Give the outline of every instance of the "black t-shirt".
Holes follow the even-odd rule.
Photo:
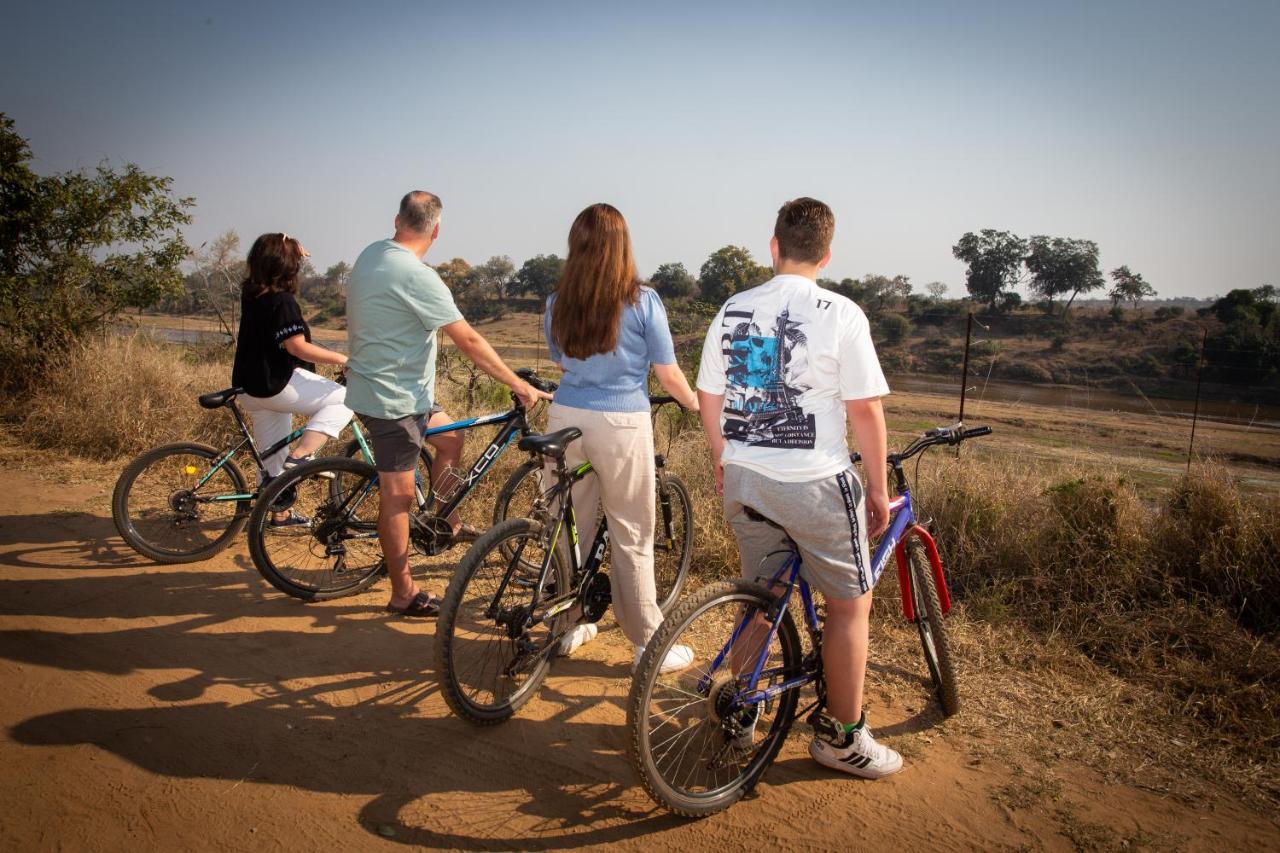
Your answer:
[[[256,297],[241,296],[241,318],[233,369],[232,382],[253,397],[271,397],[281,392],[289,382],[295,366],[314,371],[314,364],[295,358],[283,348],[283,342],[300,333],[308,343],[312,340],[310,331],[292,294],[270,291]]]

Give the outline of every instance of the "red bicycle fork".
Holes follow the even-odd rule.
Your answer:
[[[942,613],[944,616],[951,610],[951,600],[936,543],[932,536],[923,527],[916,525],[907,531],[899,541],[895,548],[904,617],[910,624],[916,621],[913,598],[909,593],[911,581],[906,551],[906,541],[908,536],[917,536],[923,543],[934,577]]]

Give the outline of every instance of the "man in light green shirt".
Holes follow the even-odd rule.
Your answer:
[[[533,388],[514,374],[479,333],[463,319],[442,279],[421,260],[439,235],[441,200],[429,192],[413,191],[402,198],[393,238],[376,242],[363,251],[352,268],[348,288],[347,316],[350,349],[346,403],[367,426],[379,475],[379,536],[393,590],[387,610],[408,615],[435,616],[439,600],[422,592],[412,580],[408,566],[409,513],[414,503],[414,469],[433,408],[438,329],[444,331],[460,351],[490,376],[509,386],[527,408],[550,396]],[[462,446],[461,433],[441,434],[432,476],[459,462]]]

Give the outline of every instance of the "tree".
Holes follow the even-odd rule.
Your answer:
[[[883,275],[872,274],[864,277],[859,284],[860,290],[860,298],[856,300],[869,316],[877,316],[900,300],[905,301],[911,292],[912,287],[907,276],[897,275],[891,278]]]
[[[499,301],[505,301],[510,294],[514,278],[515,268],[510,258],[504,255],[502,256],[493,256],[483,263],[473,268],[471,288],[476,291],[475,295],[483,299],[493,298]]]
[[[696,281],[681,262],[661,264],[651,277],[650,282],[657,292],[665,298],[675,299],[689,297],[696,291]]]
[[[772,275],[772,269],[757,264],[748,249],[730,245],[715,251],[702,266],[699,275],[699,286],[703,300],[716,303],[722,302],[732,294],[767,281]]]
[[[1135,310],[1142,299],[1154,296],[1156,292],[1154,288],[1144,280],[1141,274],[1132,273],[1126,265],[1117,268],[1110,273],[1114,285],[1109,294],[1114,309],[1122,301],[1130,301]]]
[[[925,289],[931,299],[937,301],[942,299],[947,294],[947,285],[942,282],[936,281],[925,284]]]
[[[513,290],[524,295],[531,295],[543,299],[556,289],[565,263],[563,259],[554,254],[548,255],[538,255],[525,261],[514,277]]]
[[[237,325],[236,315],[239,304],[240,284],[247,276],[247,263],[241,252],[240,238],[235,230],[228,230],[190,253],[188,260],[194,264],[192,276],[204,294],[203,302],[217,315],[224,334],[234,341]]]
[[[8,381],[30,380],[48,358],[65,349],[127,308],[145,308],[181,293],[182,275],[179,267],[189,251],[178,228],[190,222],[191,199],[171,196],[171,178],[148,175],[131,163],[117,171],[104,163],[93,169],[42,176],[30,169],[31,152],[28,142],[15,131],[13,119],[0,112],[0,333],[1,361],[23,369],[11,371]]]
[[[1014,234],[985,228],[978,235],[967,231],[952,249],[954,257],[967,264],[966,277],[966,287],[973,298],[984,303],[992,310],[999,310],[1002,300],[1021,281],[1021,271],[1027,249],[1026,241]]]
[[[1069,293],[1070,297],[1064,308],[1064,317],[1078,293],[1098,289],[1106,283],[1098,265],[1098,247],[1093,241],[1068,238],[1052,238],[1038,234],[1030,239],[1025,263],[1031,278],[1031,288],[1047,300],[1047,312],[1052,314],[1053,298]]]
[[[331,288],[345,301],[352,267],[344,261],[340,261],[327,268],[324,274],[324,279],[327,286]]]

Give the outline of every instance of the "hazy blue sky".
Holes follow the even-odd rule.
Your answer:
[[[811,194],[833,205],[838,223],[830,274],[903,273],[919,285],[938,279],[961,291],[964,271],[949,250],[961,232],[987,227],[1096,240],[1106,269],[1127,263],[1167,295],[1206,295],[1280,280],[1280,2],[1020,3],[499,3],[75,3],[6,1],[0,24],[0,110],[13,116],[45,172],[127,160],[176,179],[176,190],[199,201],[188,237],[193,246],[231,227],[250,239],[261,231],[285,230],[306,242],[321,269],[389,233],[399,195],[411,187],[435,190],[446,203],[441,238],[427,260],[563,253],[568,226],[581,207],[601,199],[619,206],[630,222],[642,273],[676,259],[695,272],[711,251],[728,243],[745,245],[765,262],[775,209],[787,198]]]

